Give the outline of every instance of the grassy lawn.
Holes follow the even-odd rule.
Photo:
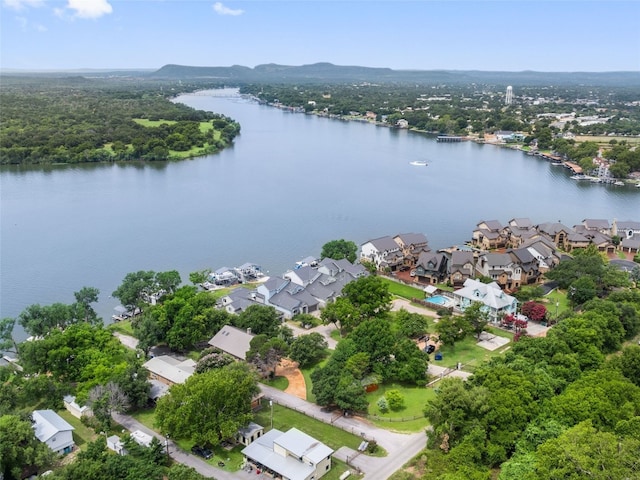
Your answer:
[[[154,407],[149,409],[145,409],[139,410],[131,414],[130,415],[144,425],[150,428],[155,430],[154,421],[155,423],[155,411]]]
[[[362,440],[359,436],[307,416],[301,413],[279,405],[273,404],[273,427],[282,431],[287,431],[293,426],[324,443],[333,449],[336,450],[342,446],[346,446],[356,450],[360,444]],[[265,426],[265,430],[269,430],[271,423],[271,412],[269,408],[264,408],[256,414],[254,421],[259,424]]]
[[[126,335],[134,336],[133,328],[132,327],[131,320],[125,320],[113,323],[108,326],[108,329],[119,332]]]
[[[284,391],[288,387],[289,383],[288,379],[286,377],[278,376],[277,376],[272,379],[265,381],[266,384],[270,386],[278,389]]]
[[[435,361],[435,355],[432,356],[431,362],[435,365],[451,368],[456,368],[458,362],[462,363],[464,371],[471,371],[482,362],[490,360],[493,357],[501,354],[510,347],[510,343],[494,351],[490,351],[476,345],[477,342],[475,336],[469,335],[462,340],[458,342],[453,346],[441,346],[438,352],[442,353],[443,359],[439,361]],[[490,332],[503,337],[512,338],[512,335],[499,329],[488,328]]]
[[[75,443],[81,450],[85,450],[88,443],[95,441],[99,435],[92,429],[83,424],[80,419],[76,418],[68,411],[65,409],[57,412],[60,416],[72,426],[74,427],[73,435],[73,439]]]
[[[330,337],[335,340],[339,342],[342,338],[341,334],[339,329],[335,329],[330,332]]]
[[[325,474],[322,478],[324,480],[339,480],[341,475],[347,470],[349,469],[349,466],[344,462],[335,458],[332,458],[332,465],[330,471]],[[350,475],[349,478],[354,478],[354,475]]]
[[[566,292],[558,289],[556,289],[549,294],[544,298],[548,300],[545,304],[547,308],[548,314],[548,318],[555,319],[556,315],[556,303],[558,306],[557,310],[558,316],[562,314],[566,311],[572,311],[571,307],[568,300]]]
[[[383,277],[379,277],[383,282],[387,284],[390,294],[398,296],[410,300],[414,298],[423,299],[425,295],[424,291],[422,289],[403,284]]]
[[[369,402],[369,420],[381,428],[406,432],[414,432],[422,430],[429,424],[423,415],[423,410],[425,405],[428,400],[434,398],[435,394],[434,390],[430,388],[412,386],[408,386],[400,384],[390,384],[386,385],[381,385],[378,390],[367,394],[367,399]],[[392,411],[390,410],[386,413],[381,412],[377,404],[378,399],[384,396],[386,392],[397,388],[404,397],[405,401],[405,408],[398,411]]]

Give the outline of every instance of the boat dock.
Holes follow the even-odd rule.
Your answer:
[[[437,142],[460,142],[466,139],[465,137],[449,135],[438,135],[437,138]]]

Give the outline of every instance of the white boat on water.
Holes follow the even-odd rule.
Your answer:
[[[413,161],[409,163],[411,164],[409,165],[418,166],[426,166],[429,164],[425,161]]]
[[[622,181],[615,181],[614,184],[616,186],[623,186],[626,184]]]
[[[571,179],[576,180],[587,180],[590,178],[587,176],[582,174],[578,174],[570,177]]]

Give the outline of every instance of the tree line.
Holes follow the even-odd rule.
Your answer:
[[[34,164],[100,162],[144,160],[166,160],[185,157],[194,148],[201,154],[215,152],[227,146],[240,131],[239,123],[223,115],[197,110],[171,101],[170,97],[184,90],[155,83],[147,84],[99,79],[76,78],[66,79],[32,79],[22,82],[12,77],[4,77],[0,89],[0,102],[2,106],[2,121],[0,125],[0,164]],[[140,120],[163,121],[159,126],[147,126]]]

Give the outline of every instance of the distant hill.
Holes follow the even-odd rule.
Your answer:
[[[215,67],[167,65],[145,76],[157,79],[210,80],[226,81],[230,84],[243,83],[331,83],[354,82],[436,84],[477,83],[507,85],[568,85],[631,86],[640,84],[640,72],[537,72],[533,71],[511,72],[497,72],[469,70],[395,70],[388,68],[377,68],[358,66],[341,66],[328,63],[316,63],[311,65],[292,66],[273,64],[259,65],[253,68],[236,65],[228,67]]]

